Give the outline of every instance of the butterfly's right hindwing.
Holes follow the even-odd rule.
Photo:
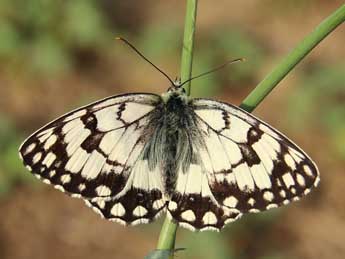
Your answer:
[[[259,212],[287,204],[309,193],[311,189],[319,184],[319,175],[317,167],[309,157],[297,146],[282,134],[260,120],[236,107],[216,101],[204,99],[193,99],[192,104],[199,135],[191,140],[191,149],[194,153],[195,158],[188,166],[188,170],[179,169],[177,173],[177,184],[168,207],[169,215],[181,225],[190,229],[205,230],[211,229],[219,230],[226,224],[238,219],[242,214],[252,212]]]

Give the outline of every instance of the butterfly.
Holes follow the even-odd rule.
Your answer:
[[[20,147],[20,155],[27,169],[44,182],[74,197],[83,198],[87,204],[106,219],[128,225],[133,225],[151,222],[164,212],[181,226],[193,230],[220,230],[227,224],[236,220],[246,213],[254,213],[278,207],[299,199],[310,192],[319,182],[319,174],[316,164],[297,145],[275,129],[249,113],[233,105],[209,99],[193,98],[187,96],[181,84],[174,84],[166,93],[159,95],[148,93],[125,94],[106,98],[75,110],[62,116],[33,133]]]

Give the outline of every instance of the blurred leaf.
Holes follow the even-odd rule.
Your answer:
[[[288,105],[288,120],[295,128],[299,130],[307,128],[321,129],[327,131],[335,148],[336,153],[342,158],[345,159],[345,130],[345,111],[344,100],[345,102],[344,74],[345,64],[336,64],[338,65],[325,67],[323,66],[315,66],[307,74],[303,75],[301,86],[297,88],[290,98]]]
[[[5,21],[0,21],[0,58],[3,57],[7,57],[5,58],[12,57],[10,56],[17,54],[15,53],[17,49],[21,45],[19,33],[16,30],[13,24],[11,24]]]
[[[13,1],[8,0],[3,0],[0,9],[0,57],[8,59],[7,65],[21,66],[28,72],[38,72],[40,76],[65,73],[78,64],[79,55],[86,49],[99,55],[106,50],[106,39],[112,37],[110,30],[107,26],[106,17],[104,17],[98,2],[90,0],[58,1],[50,0]]]
[[[107,32],[107,29],[105,20],[96,6],[93,1],[83,0],[75,0],[73,1],[68,1],[65,6],[65,11],[64,15],[65,17],[62,28],[64,33],[71,44],[77,44],[84,47],[97,45],[106,36],[111,36],[111,34]]]
[[[10,121],[0,114],[0,155],[1,159],[0,170],[0,195],[7,194],[5,193],[9,192],[14,184],[19,181],[34,181],[34,177],[27,173],[25,173],[25,169],[19,157],[18,152],[18,148],[20,144],[20,138],[18,133]]]
[[[180,40],[178,36],[181,29],[173,22],[168,23],[164,24],[152,24],[146,27],[143,32],[140,38],[141,42],[139,42],[139,48],[145,50],[145,55],[153,59],[158,58],[164,55],[164,58],[169,58],[165,55],[169,54],[176,57],[180,56],[176,53],[179,51],[180,44]]]
[[[45,74],[53,74],[60,73],[64,72],[68,70],[71,64],[66,50],[65,50],[64,46],[60,45],[57,40],[52,37],[48,35],[44,35],[41,37],[37,38],[35,42],[32,47],[31,55],[31,59],[33,67],[32,69],[37,70]]]

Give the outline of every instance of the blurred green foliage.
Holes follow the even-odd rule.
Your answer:
[[[345,64],[341,63],[333,66],[325,65],[316,65],[307,72],[301,76],[299,90],[292,94],[290,98],[288,108],[289,121],[293,123],[294,127],[300,130],[307,129],[311,130],[315,129],[320,130],[320,125],[322,126],[321,130],[326,131],[327,136],[330,138],[327,142],[331,142],[334,148],[333,149],[336,155],[345,160],[345,99],[344,76]]]
[[[239,88],[245,85],[255,85],[254,83],[257,69],[263,62],[263,58],[266,51],[263,45],[248,32],[243,31],[231,27],[229,28],[219,28],[215,30],[209,35],[207,35],[207,39],[200,39],[200,43],[196,44],[193,74],[198,74],[220,65],[230,60],[238,58],[244,58],[248,61],[239,63],[232,64],[219,71],[215,72],[195,81],[192,90],[192,94],[195,96],[211,96],[219,92],[222,86],[226,85],[235,91],[242,90]],[[223,34],[225,30],[227,34]]]
[[[1,160],[0,167],[0,196],[8,193],[15,184],[19,182],[25,182],[29,181],[33,182],[34,178],[29,174],[25,172],[25,169],[19,159],[18,154],[18,148],[20,144],[21,138],[20,134],[16,129],[11,120],[7,118],[0,114],[0,156]]]
[[[106,39],[112,36],[108,28],[105,17],[102,14],[97,2],[89,0],[57,1],[51,0],[40,0],[22,1],[2,0],[0,4],[0,59],[3,63],[7,63],[17,68],[20,68],[41,74],[53,74],[65,72],[76,67],[75,65],[78,61],[78,54],[81,50],[86,51],[91,51],[95,49],[99,52],[104,50]]]

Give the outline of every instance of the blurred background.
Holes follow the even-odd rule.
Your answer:
[[[180,57],[185,9],[185,1],[157,1],[75,0],[71,1],[37,0],[24,1],[2,0],[0,4],[0,259],[109,258],[142,258],[155,247],[163,219],[153,224],[128,228],[103,220],[79,200],[70,197],[38,181],[22,165],[17,154],[18,145],[33,131],[60,115],[77,107],[107,96],[128,92],[146,92],[163,93],[169,86],[169,82],[125,45],[113,39],[119,35],[128,39],[150,59],[172,77],[179,74]],[[188,248],[176,258],[263,259],[313,258],[345,258],[345,173],[345,28],[341,26],[307,57],[253,113],[285,133],[307,152],[317,163],[321,172],[321,185],[303,200],[269,212],[246,216],[229,226],[221,233],[193,233],[179,228],[176,246]],[[200,0],[195,49],[194,74],[203,72],[230,59],[245,57],[247,62],[229,66],[223,70],[193,82],[192,96],[211,97],[238,105],[264,76],[308,33],[344,1],[314,0],[260,0],[238,1],[218,0],[218,2]]]

